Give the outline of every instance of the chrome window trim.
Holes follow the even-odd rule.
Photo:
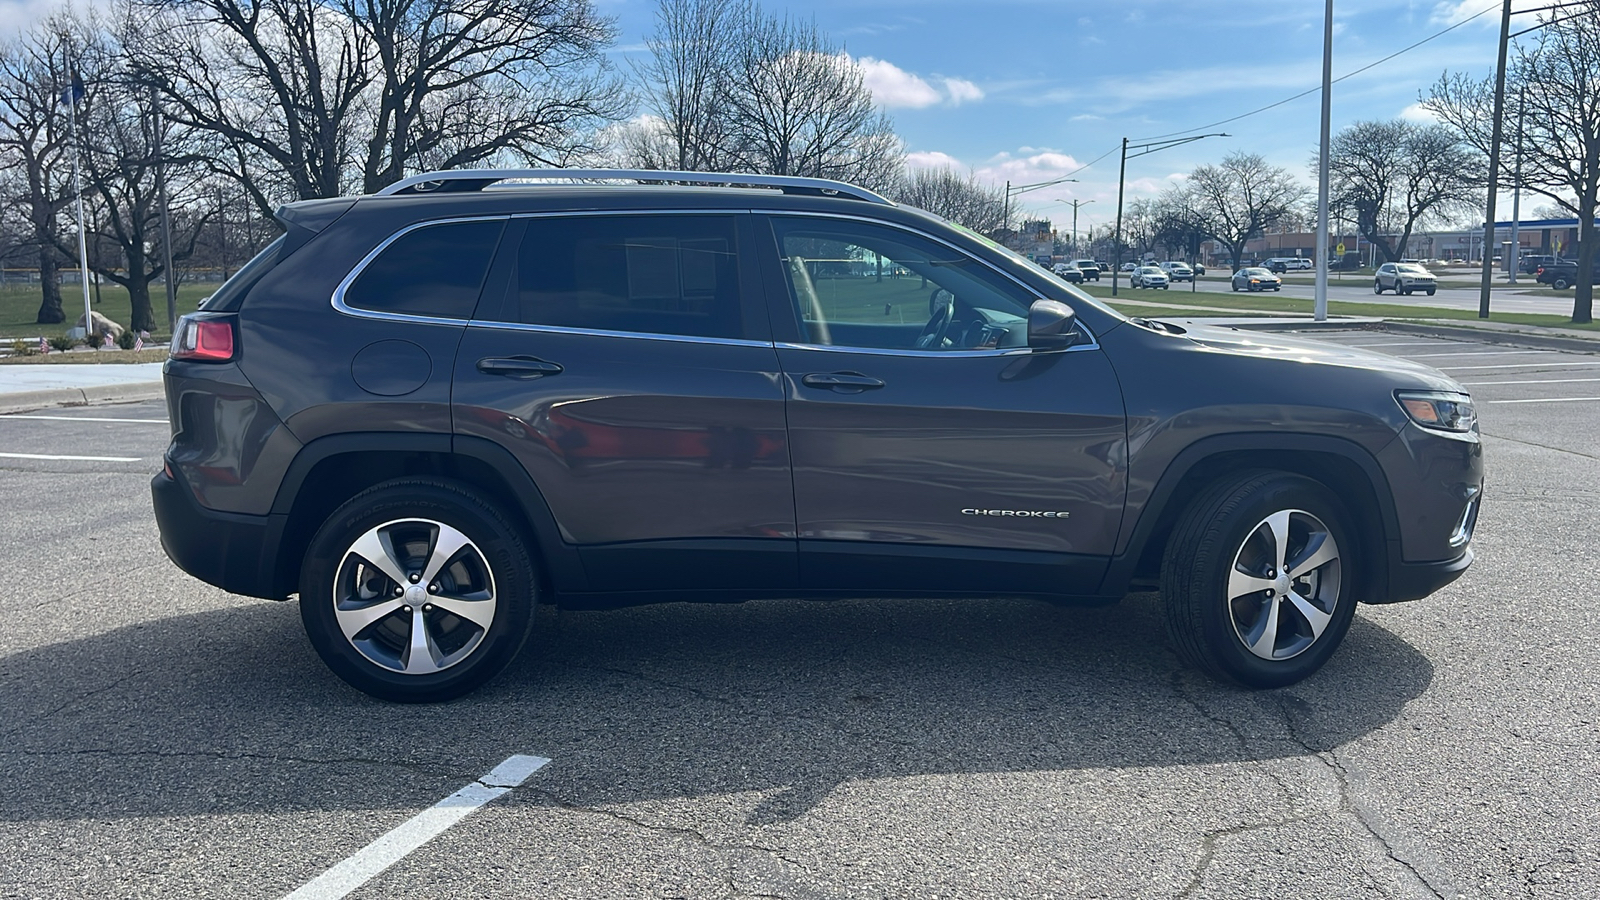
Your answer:
[[[471,328],[481,328],[601,337],[655,340],[689,343],[768,348],[774,347],[774,342],[732,338],[720,338],[691,335],[679,335],[650,332],[632,332],[559,326],[539,325],[474,319],[459,323]]]
[[[972,259],[977,264],[1012,283],[1031,295],[1044,299],[1029,285],[1012,275],[971,254],[941,237],[908,225],[865,216],[842,213],[787,210],[754,209],[749,212],[758,215],[842,219],[887,227],[924,237]],[[800,349],[842,350],[852,352],[879,352],[885,355],[924,355],[928,356],[975,355],[999,355],[1013,351],[1034,352],[1031,348],[1008,348],[1001,350],[959,351],[917,350],[897,350],[797,343],[785,343],[778,346]],[[1089,339],[1085,344],[1071,346],[1060,352],[1099,349],[1098,339],[1088,325],[1079,320],[1077,325]]]
[[[513,217],[506,214],[479,216],[455,217],[429,220],[408,225],[393,233],[365,255],[337,285],[331,297],[331,304],[335,310],[350,316],[387,321],[396,321],[457,326],[465,325],[470,320],[408,313],[387,312],[354,307],[348,304],[345,299],[349,288],[371,262],[398,239],[412,232],[423,228],[442,225],[489,221],[508,221]]]
[[[938,358],[964,358],[1017,356],[1051,352],[1066,352],[1080,348],[1074,346],[1061,351],[1045,351],[1027,347],[972,350],[931,350],[871,348],[842,345],[824,345],[784,342],[774,345],[781,349],[818,351],[889,356],[904,356]],[[1090,349],[1088,344],[1082,349]]]

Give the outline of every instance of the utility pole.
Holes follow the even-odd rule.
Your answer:
[[[1130,144],[1128,138],[1124,137],[1122,141],[1116,225],[1114,236],[1114,258],[1112,288],[1113,297],[1118,295],[1118,284],[1121,265],[1122,233],[1122,218],[1126,173],[1126,165],[1130,148],[1138,152],[1132,154],[1134,158],[1211,137],[1229,137],[1228,133],[1211,133],[1167,139],[1153,140],[1138,144]]]
[[[1479,318],[1488,319],[1490,310],[1490,298],[1493,263],[1491,248],[1495,239],[1495,209],[1500,173],[1499,152],[1503,134],[1504,93],[1507,50],[1509,41],[1512,0],[1503,0],[1496,75],[1493,119],[1489,165],[1489,173],[1480,288]]]
[[[1511,244],[1507,257],[1509,284],[1516,284],[1519,270],[1520,242],[1519,226],[1520,222],[1520,188],[1522,165],[1523,114],[1525,102],[1525,84],[1519,90],[1519,108],[1518,112],[1513,183],[1513,212],[1511,230]]]
[[[1328,225],[1330,182],[1329,169],[1331,105],[1331,57],[1333,30],[1333,0],[1326,0],[1323,61],[1319,156],[1316,267],[1314,297],[1314,321],[1327,320],[1328,260]]]

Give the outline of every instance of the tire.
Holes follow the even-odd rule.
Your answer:
[[[1400,289],[1396,288],[1396,293],[1404,296],[1409,296],[1414,292],[1410,289]]]
[[[1337,649],[1352,620],[1362,569],[1359,548],[1339,500],[1325,487],[1310,479],[1282,472],[1259,471],[1226,476],[1200,492],[1179,518],[1165,549],[1160,582],[1169,636],[1183,660],[1213,677],[1255,688],[1274,688],[1296,683],[1317,671]],[[1279,545],[1286,547],[1291,566],[1298,555],[1306,567],[1279,578],[1276,561]],[[1282,600],[1286,587],[1295,599]],[[1278,539],[1280,525],[1287,540]]]
[[[1373,290],[1376,295],[1381,295],[1385,292],[1380,280],[1375,279],[1373,285]]]
[[[1427,296],[1434,296],[1437,289],[1431,288],[1426,291]]]
[[[1566,277],[1559,276],[1552,280],[1552,287],[1557,290],[1564,290],[1572,285],[1571,283]]]
[[[380,699],[402,702],[438,702],[465,695],[506,668],[530,634],[538,595],[537,574],[526,541],[502,511],[468,487],[443,479],[407,478],[381,483],[353,497],[328,517],[309,545],[300,574],[300,608],[307,638],[330,669],[353,687]],[[445,559],[432,560],[442,537],[456,546]],[[423,628],[426,646],[412,645],[418,625]]]

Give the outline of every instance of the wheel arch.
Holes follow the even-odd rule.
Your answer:
[[[1329,488],[1345,506],[1363,552],[1371,562],[1363,593],[1374,598],[1387,596],[1387,574],[1397,546],[1399,522],[1387,478],[1375,457],[1362,446],[1344,439],[1317,435],[1244,434],[1215,436],[1196,442],[1177,455],[1165,470],[1138,515],[1123,551],[1112,559],[1099,594],[1114,595],[1153,586],[1167,541],[1179,516],[1206,485],[1239,472],[1251,470],[1285,471],[1312,479]]]
[[[486,440],[452,435],[371,432],[330,436],[308,443],[291,463],[276,497],[271,513],[284,519],[274,567],[283,595],[294,592],[302,559],[317,529],[339,505],[369,487],[399,477],[424,476],[448,478],[477,489],[496,502],[531,539],[529,548],[540,565],[541,589],[559,592],[585,589],[587,583],[575,551],[562,541],[555,520],[536,485],[510,453]]]

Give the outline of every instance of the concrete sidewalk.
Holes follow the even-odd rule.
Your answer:
[[[60,406],[76,406],[98,403],[129,402],[161,398],[163,394],[161,379],[162,363],[115,364],[40,364],[0,365],[0,414]]]

